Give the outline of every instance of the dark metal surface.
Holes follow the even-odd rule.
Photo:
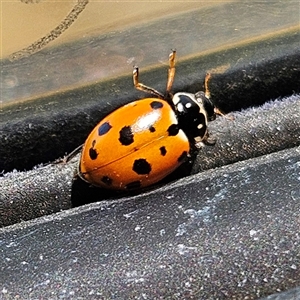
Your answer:
[[[42,298],[78,298],[93,299],[97,298],[116,299],[194,298],[199,299],[255,299],[282,290],[294,287],[300,284],[299,268],[300,254],[299,220],[300,200],[299,178],[300,170],[300,151],[298,147],[191,176],[152,192],[116,201],[92,204],[47,217],[5,228],[0,231],[1,254],[2,260],[0,276],[2,287],[2,295],[10,299],[20,295],[25,299]]]
[[[249,109],[239,113],[230,114],[236,118],[232,120],[225,117],[220,117],[209,124],[209,132],[216,140],[216,144],[212,146],[205,146],[180,168],[167,178],[164,183],[192,174],[244,160],[300,145],[300,97],[296,95],[280,101],[273,101],[261,107]],[[79,162],[79,154],[71,162],[40,167],[30,171],[9,173],[0,178],[0,225],[4,226],[16,223],[22,220],[27,220],[68,208],[102,200],[124,196],[124,194],[96,188],[92,188],[78,179],[73,182]]]
[[[262,300],[296,300],[300,299],[300,287],[297,288],[289,289],[290,290],[279,293],[276,293],[268,296],[264,298],[259,299]]]

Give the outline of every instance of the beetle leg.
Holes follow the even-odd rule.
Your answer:
[[[206,135],[200,140],[196,138],[195,139],[195,144],[196,148],[200,149],[201,148],[205,146],[205,145],[210,146],[212,146],[216,144],[216,138],[212,137],[207,133],[209,132],[206,132]]]
[[[169,64],[168,75],[166,91],[166,95],[169,95],[174,81],[175,73],[175,64],[176,50],[172,50],[172,51],[169,56]]]
[[[135,88],[144,92],[149,93],[158,97],[159,98],[164,99],[164,98],[163,94],[162,94],[153,88],[147,86],[139,82],[138,78],[139,72],[138,67],[134,67],[133,72],[133,83]]]
[[[211,78],[211,73],[207,73],[205,77],[205,83],[204,81],[205,91],[205,97],[209,99],[210,99],[211,95],[208,85],[208,83]],[[215,114],[222,116],[230,120],[234,120],[234,117],[232,116],[228,116],[223,113],[219,108],[215,107],[214,110]]]
[[[208,83],[211,78],[211,73],[206,73],[204,84],[205,90],[205,97],[209,99],[210,99],[211,96],[210,91],[208,85]]]

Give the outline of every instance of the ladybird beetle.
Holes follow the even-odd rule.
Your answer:
[[[140,83],[138,79],[138,68],[134,66],[133,75],[133,82],[136,89],[152,94],[154,98],[146,98],[132,102],[114,111],[103,119],[93,130],[88,137],[83,146],[79,168],[79,176],[84,180],[93,185],[105,188],[124,190],[135,189],[151,185],[161,180],[181,165],[189,156],[192,148],[201,147],[201,143],[208,143],[207,122],[216,119],[216,110],[209,98],[207,83],[210,75],[206,75],[205,84],[206,92],[199,92],[195,94],[179,92],[172,95],[170,91],[173,83],[175,72],[175,57],[176,53],[174,49],[169,56],[169,65],[167,85],[165,95],[152,88]]]

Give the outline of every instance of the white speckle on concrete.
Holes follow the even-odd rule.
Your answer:
[[[198,251],[197,247],[190,247],[186,246],[183,244],[178,244],[177,246],[177,250],[180,255],[185,255],[190,254],[194,252],[197,252]]]
[[[165,234],[165,229],[161,229],[160,232],[160,236],[164,236]]]
[[[250,230],[249,233],[251,237],[256,235],[257,233],[257,231],[255,230]]]
[[[139,210],[134,210],[136,211],[133,211],[127,214],[123,214],[124,217],[128,219],[129,218],[133,217],[134,215],[138,213]]]

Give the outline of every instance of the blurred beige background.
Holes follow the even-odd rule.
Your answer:
[[[235,49],[256,42],[287,34],[299,34],[299,2],[282,0],[257,2],[240,0],[224,1],[172,1],[168,0],[156,1],[144,0],[122,1],[91,1],[86,5],[87,0],[67,0],[63,1],[47,0],[0,0],[1,36],[1,56],[2,60],[0,82],[0,107],[22,101],[33,100],[55,93],[71,90],[122,76],[131,76],[133,64],[142,68],[145,75],[147,68],[162,66],[166,67],[169,50],[175,48],[177,52],[178,65],[183,61],[195,56],[204,56],[210,53],[225,53],[229,49]],[[215,61],[212,68],[224,71],[224,66]],[[199,66],[199,75],[212,67],[203,65]],[[242,54],[237,63],[241,63],[248,55]],[[73,22],[66,21],[66,17],[70,18]],[[275,54],[271,48],[270,54]],[[77,11],[77,18],[73,10]]]
[[[88,34],[96,34],[120,30],[127,26],[145,22],[179,12],[183,12],[196,9],[203,6],[213,5],[219,3],[219,1],[200,2],[178,1],[158,1],[141,0],[137,1],[90,1],[72,25],[61,35],[47,46],[52,46],[69,41],[73,39],[81,38]],[[4,58],[13,53],[29,46],[36,41],[46,35],[63,21],[77,3],[77,1],[63,1],[49,0],[45,1],[31,0],[22,1],[18,0],[8,1],[2,0],[1,3],[1,58]]]

